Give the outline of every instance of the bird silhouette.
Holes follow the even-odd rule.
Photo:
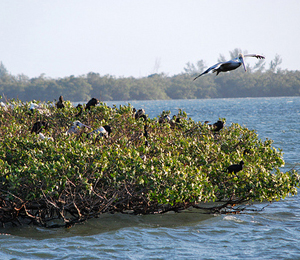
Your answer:
[[[224,126],[224,122],[223,122],[219,120],[211,126],[213,127],[212,130],[214,132],[219,132]]]
[[[77,112],[79,108],[79,112],[74,116],[77,118],[82,115],[83,111],[83,106],[80,104],[79,104],[76,106]]]
[[[235,164],[231,165],[228,167],[227,168],[228,173],[230,173],[234,172],[235,174],[243,169],[244,162],[242,161],[241,160],[239,164]]]
[[[39,121],[35,122],[31,130],[31,133],[35,133],[37,134],[41,133],[42,129],[46,129],[45,130],[48,128],[49,124],[46,122],[42,121]]]
[[[96,106],[98,103],[99,102],[98,99],[94,98],[91,99],[91,101],[90,99],[86,105],[85,110],[91,110],[89,109],[93,106]]]
[[[65,107],[63,103],[64,101],[63,100],[63,96],[61,96],[60,95],[59,100],[56,104],[56,106],[59,110],[60,109]]]
[[[167,115],[163,115],[160,117],[158,122],[161,124],[164,123],[169,123],[171,120],[170,116],[166,114]]]
[[[135,119],[143,118],[144,121],[148,120],[147,119],[147,115],[146,117],[145,110],[144,109],[140,109],[136,112],[134,111],[136,111],[135,107],[133,110],[135,113]]]

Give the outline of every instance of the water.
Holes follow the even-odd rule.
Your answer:
[[[269,204],[257,204],[252,207],[258,210],[265,206],[265,210],[249,212],[238,215],[206,215],[200,214],[196,211],[188,211],[184,213],[153,216],[134,216],[118,214],[112,215],[105,215],[69,229],[49,229],[27,226],[0,230],[0,259],[300,259],[300,224],[299,195]],[[299,168],[300,146],[300,132],[299,128],[300,108],[300,97],[286,97],[284,98],[263,98],[196,100],[154,101],[134,101],[130,103],[138,109],[143,107],[151,118],[156,117],[164,110],[171,110],[171,115],[177,114],[179,107],[187,112],[188,116],[197,121],[209,120],[214,122],[221,118],[226,118],[226,126],[234,122],[256,130],[261,139],[269,138],[274,140],[274,146],[283,149],[286,164],[284,169]],[[125,104],[129,102],[106,102],[109,106]]]

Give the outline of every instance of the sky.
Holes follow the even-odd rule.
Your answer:
[[[265,55],[267,68],[277,53],[282,59],[281,69],[300,70],[300,0],[294,0],[176,0],[42,0],[0,0],[0,60],[12,75],[23,74],[31,78],[38,77],[43,74],[50,78],[63,78],[71,75],[78,76],[93,72],[103,75],[108,74],[117,77],[143,77],[155,73],[164,73],[170,76],[183,72],[187,62],[195,63],[202,59],[207,66],[214,65],[221,54],[230,59],[229,52],[236,48],[252,53]],[[256,58],[247,58],[247,64],[255,64]]]

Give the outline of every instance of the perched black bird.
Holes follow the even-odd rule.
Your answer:
[[[175,121],[175,123],[180,124],[181,122],[181,118],[177,117]]]
[[[224,123],[222,121],[218,120],[217,122],[212,125],[213,126],[212,131],[217,132],[218,132],[224,127]]]
[[[177,127],[181,127],[183,126],[181,122],[182,122],[182,118],[180,116],[174,115],[173,114],[172,120],[169,121],[170,124],[172,128]]]
[[[106,125],[102,127],[107,131],[108,135],[109,136],[112,132],[112,130],[110,126],[109,125]]]
[[[48,128],[48,123],[43,121],[36,121],[38,122],[34,123],[33,128],[32,126],[31,133],[35,132],[33,133],[39,134],[42,130],[43,128],[46,129]]]
[[[92,106],[96,106],[98,103],[99,102],[98,99],[94,98],[91,99],[91,101],[90,99],[86,105],[85,110],[87,110],[88,109],[89,111]]]
[[[75,115],[76,118],[80,116],[81,116],[82,112],[83,112],[83,108],[81,104],[78,104],[76,107],[77,111],[79,108],[79,112]]]
[[[172,120],[171,119],[169,115],[162,115],[159,119],[159,121],[157,121],[161,124],[164,123],[168,123]]]
[[[63,100],[63,96],[61,96],[60,95],[59,100],[56,104],[56,106],[59,110],[60,109],[65,107],[63,103],[64,101]]]
[[[146,117],[145,110],[144,109],[140,109],[136,112],[134,111],[136,111],[134,107],[133,111],[135,112],[135,119],[143,118],[145,122],[147,119],[147,115]]]
[[[241,160],[239,164],[235,164],[231,165],[228,167],[227,168],[228,173],[230,173],[234,172],[235,174],[243,169],[244,162],[242,161]]]

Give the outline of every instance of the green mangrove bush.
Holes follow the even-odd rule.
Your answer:
[[[237,124],[226,126],[218,132],[213,131],[212,126],[188,119],[185,112],[180,110],[177,116],[171,120],[166,120],[135,118],[132,106],[109,107],[103,103],[81,113],[67,101],[64,109],[58,109],[50,104],[41,104],[41,109],[30,110],[30,103],[22,103],[17,100],[10,100],[11,106],[0,107],[0,220],[2,224],[9,222],[15,224],[26,222],[47,226],[57,226],[56,220],[62,220],[63,225],[67,227],[106,212],[117,212],[139,214],[162,213],[171,210],[176,211],[190,207],[204,208],[212,212],[227,212],[238,210],[234,205],[256,201],[274,201],[296,194],[299,183],[299,174],[293,170],[285,172],[279,170],[284,164],[281,150],[272,147],[272,140],[260,140],[254,130],[250,130]],[[103,125],[109,125],[113,131],[108,138],[87,134]],[[77,134],[65,134],[76,119],[92,128],[80,128]],[[242,160],[245,164],[243,170],[236,173],[228,173],[227,167]],[[47,122],[47,127],[42,127],[41,132],[45,138],[31,131],[34,123],[39,121]],[[205,202],[215,202],[213,206],[205,207]],[[168,113],[164,111],[160,115],[165,117]]]

